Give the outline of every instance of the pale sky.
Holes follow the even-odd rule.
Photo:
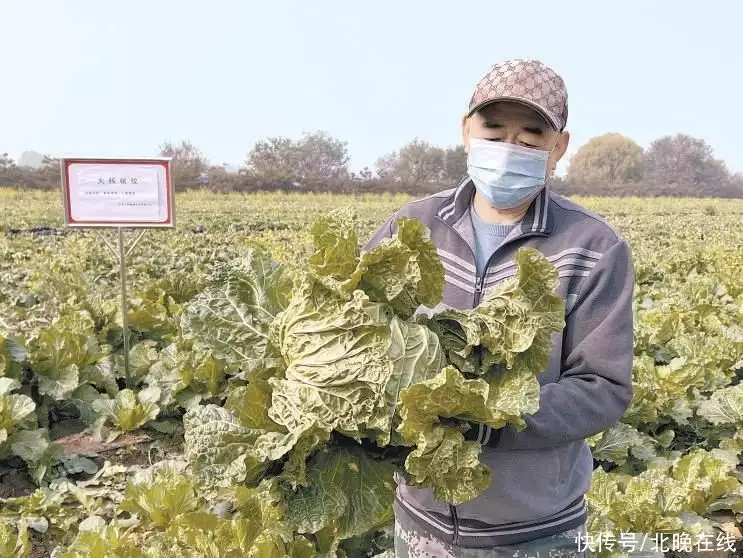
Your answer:
[[[55,155],[154,156],[161,141],[189,139],[214,163],[241,164],[256,140],[272,136],[300,137],[303,132],[323,130],[347,142],[354,171],[418,137],[444,147],[460,143],[459,122],[477,80],[496,62],[508,58],[539,58],[564,77],[569,93],[571,153],[592,136],[619,131],[647,147],[654,138],[681,132],[706,140],[733,171],[743,171],[743,45],[741,41],[743,2],[735,0],[520,1],[300,0],[125,0],[0,0],[0,115],[0,149],[17,158],[25,148]]]

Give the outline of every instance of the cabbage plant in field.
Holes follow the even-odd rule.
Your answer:
[[[635,293],[635,356],[633,370],[633,399],[619,424],[588,439],[593,456],[602,466],[596,469],[587,497],[589,505],[589,532],[611,534],[618,538],[622,532],[706,535],[716,539],[723,536],[739,538],[743,513],[743,486],[741,472],[743,449],[743,341],[742,321],[743,297],[720,279],[724,274],[697,275],[695,271],[678,277],[669,273],[664,281],[654,266],[656,277],[651,277],[640,265]],[[684,269],[697,267],[694,254],[669,265]],[[728,258],[704,262],[709,268]]]
[[[361,201],[357,198],[257,200],[258,207],[244,212],[242,195],[234,216],[224,214],[224,199],[214,200],[215,215],[203,216],[204,200],[191,200],[209,234],[192,234],[190,227],[144,238],[130,264],[130,387],[124,383],[122,323],[115,274],[98,239],[81,231],[54,239],[0,234],[0,292],[0,490],[14,485],[27,466],[31,477],[18,497],[0,498],[0,556],[233,558],[237,556],[363,558],[391,549],[393,474],[404,474],[410,484],[431,487],[442,500],[458,503],[479,493],[491,474],[479,461],[480,446],[462,438],[471,421],[520,428],[538,404],[538,372],[545,368],[551,333],[562,326],[561,300],[554,296],[554,270],[533,249],[517,252],[518,275],[491,291],[478,309],[415,315],[418,307],[434,308],[441,298],[442,270],[423,226],[401,219],[397,235],[364,254],[358,247],[357,230],[365,238],[400,200]],[[619,424],[588,439],[597,466],[588,495],[590,533],[596,541],[634,531],[638,539],[706,532],[713,547],[721,548],[722,530],[739,538],[743,513],[743,391],[743,295],[738,206],[713,217],[688,202],[633,205],[625,200],[601,210],[628,235],[636,265],[634,399]],[[78,435],[58,440],[70,418],[89,428],[80,438],[88,445],[112,444],[109,450],[79,454]],[[323,217],[307,229],[307,220],[343,203],[363,204],[364,218],[357,229],[346,212]],[[39,207],[25,204],[15,218],[25,219]],[[245,253],[246,244],[268,248],[275,259],[258,249]],[[304,242],[308,229],[315,243]]]

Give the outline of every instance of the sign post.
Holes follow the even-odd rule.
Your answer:
[[[62,158],[60,162],[65,226],[77,228],[92,228],[118,260],[120,273],[122,322],[124,349],[124,365],[127,388],[132,386],[129,366],[129,352],[128,305],[126,284],[127,258],[148,228],[175,228],[174,193],[171,179],[170,158],[154,158]],[[118,228],[118,249],[114,248],[100,232],[101,228]],[[127,249],[125,242],[124,227],[141,229]]]

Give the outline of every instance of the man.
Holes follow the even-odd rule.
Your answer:
[[[566,327],[553,337],[553,348],[548,368],[540,377],[540,409],[527,418],[527,427],[519,433],[512,426],[497,430],[475,423],[465,437],[483,444],[481,459],[492,468],[492,483],[480,497],[455,507],[434,499],[431,490],[411,487],[399,476],[395,508],[396,556],[476,557],[579,556],[585,545],[586,502],[583,497],[590,484],[594,461],[585,439],[612,426],[620,419],[632,399],[633,309],[634,270],[627,242],[599,216],[550,192],[545,182],[568,147],[566,88],[562,79],[539,61],[515,60],[496,64],[477,85],[461,124],[463,141],[468,157],[468,174],[457,187],[405,205],[380,228],[366,246],[367,250],[394,233],[398,217],[418,218],[428,226],[445,270],[445,287],[442,307],[471,308],[478,305],[487,289],[515,274],[514,253],[522,246],[535,247],[559,269],[559,294],[565,301]]]

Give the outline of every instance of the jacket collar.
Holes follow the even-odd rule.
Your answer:
[[[554,218],[550,196],[549,186],[545,186],[532,202],[520,224],[519,235],[535,234],[550,235],[552,231]],[[438,210],[438,217],[453,228],[466,214],[473,199],[475,187],[469,176],[465,177],[449,197],[444,200]]]

